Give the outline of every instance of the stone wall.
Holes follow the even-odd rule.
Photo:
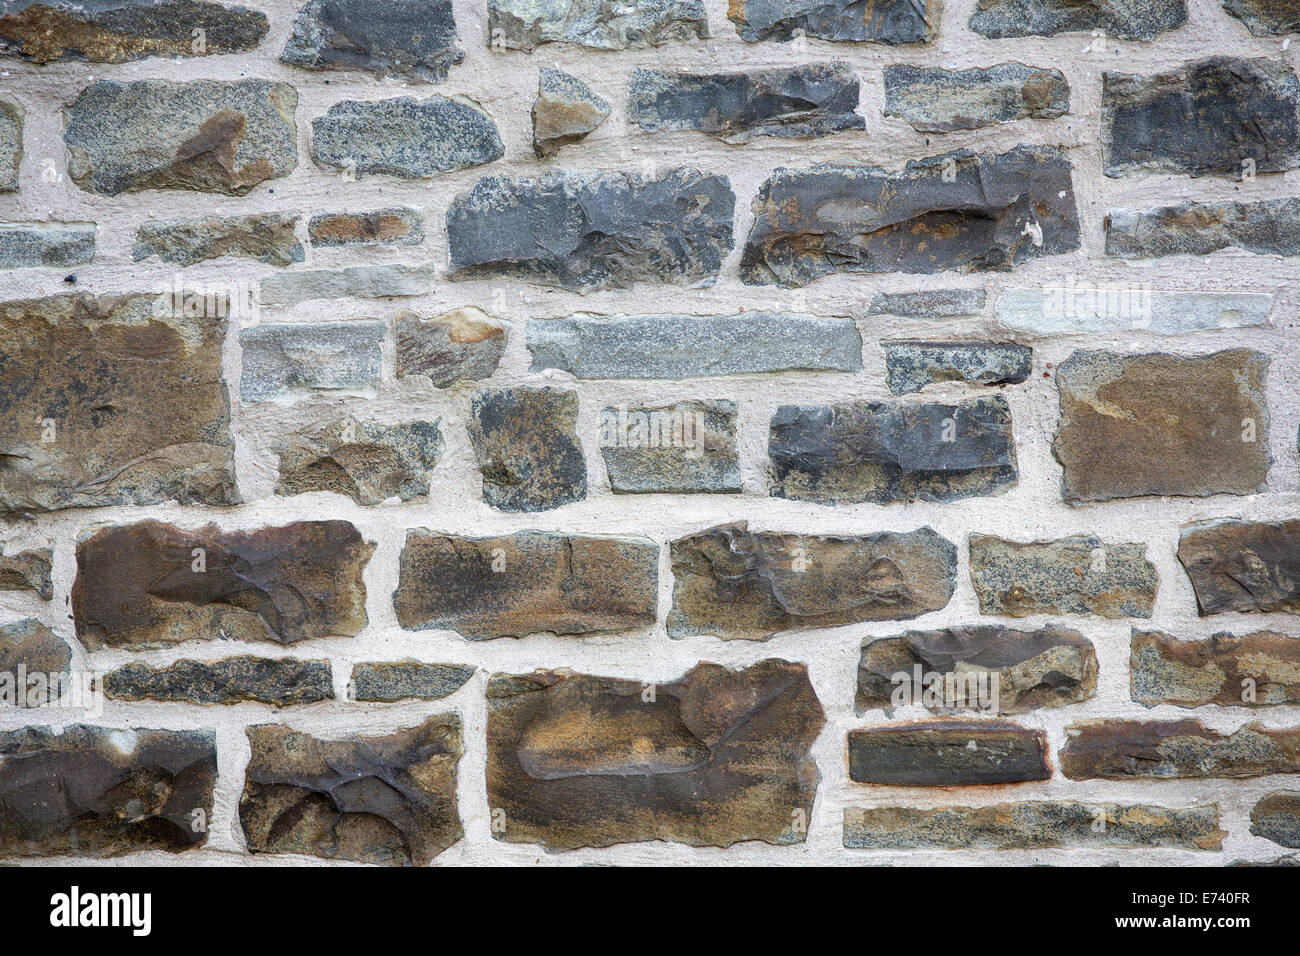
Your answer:
[[[249,0],[254,8],[186,0],[6,3],[0,24],[0,858],[173,862],[1050,864],[1274,862],[1300,845],[1300,551],[1296,254],[1300,254],[1300,104],[1294,3],[1271,0],[1157,0],[1079,5],[1058,0],[732,0],[542,0]]]

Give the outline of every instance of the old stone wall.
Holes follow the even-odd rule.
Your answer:
[[[1300,249],[1300,21],[1290,0],[877,0],[626,0],[249,0],[248,6],[182,0],[11,1],[0,19],[0,860],[207,863],[1213,864],[1287,862],[1300,841],[1300,486],[1296,264]]]

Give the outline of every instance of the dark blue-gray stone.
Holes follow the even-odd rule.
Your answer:
[[[29,222],[25,223],[0,223],[0,269],[45,268],[67,267],[87,263],[94,259],[95,249],[96,224],[92,223]]]
[[[464,685],[476,673],[473,665],[425,664],[412,659],[395,662],[362,662],[355,665],[350,682],[351,695],[356,701],[391,702],[407,699],[435,700],[448,696]]]
[[[969,29],[991,38],[1050,36],[1062,33],[1099,31],[1103,34],[1129,40],[1150,40],[1164,32],[1178,28],[1187,20],[1186,0],[1130,0],[1080,3],[1076,0],[980,0],[968,23]]]
[[[295,16],[292,33],[280,58],[282,62],[313,69],[358,70],[395,78],[427,82],[444,81],[451,66],[463,61],[451,0],[310,0]]]
[[[1106,255],[1129,259],[1182,255],[1202,256],[1231,247],[1254,253],[1287,256],[1300,255],[1300,198],[1286,198],[1246,202],[1186,202],[1175,205],[1142,209],[1111,209],[1105,220]]]
[[[918,392],[928,385],[943,382],[959,382],[974,385],[1004,385],[1024,382],[1031,372],[1032,349],[1012,343],[976,342],[944,342],[901,340],[881,343],[885,353],[888,386],[891,392],[898,395]]]
[[[1300,7],[1292,0],[1224,0],[1222,6],[1225,11],[1242,22],[1254,36],[1278,36],[1293,33],[1300,33]]]
[[[868,5],[854,0],[730,0],[727,15],[744,41],[787,40],[799,35],[834,41],[871,41],[894,45],[926,42],[934,37],[941,5],[933,0],[876,0]]]
[[[154,668],[141,662],[132,662],[109,672],[103,676],[104,693],[109,699],[228,705],[249,701],[281,706],[310,703],[335,698],[329,660],[300,660],[293,658],[262,658],[245,655],[212,661],[182,660],[167,666]]]

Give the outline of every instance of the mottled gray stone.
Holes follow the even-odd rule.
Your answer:
[[[1130,40],[1152,40],[1161,33],[1178,28],[1187,20],[1186,0],[1100,0],[1096,2],[1079,3],[1074,0],[980,0],[968,24],[971,30],[994,39],[1030,36],[1051,36],[1062,33],[1099,31],[1107,35]]]
[[[1281,172],[1300,166],[1300,80],[1284,60],[1211,57],[1153,77],[1111,72],[1103,73],[1102,138],[1105,175],[1117,178],[1138,171],[1190,174],[1194,177],[1211,175],[1235,180],[1256,173]]]
[[[463,61],[451,0],[310,0],[294,17],[293,31],[281,55],[280,61],[305,68],[362,71],[388,77],[427,82],[444,81],[451,66]]]
[[[982,534],[972,534],[969,541],[971,579],[983,614],[1025,617],[1040,614],[1080,614],[1110,618],[1151,617],[1159,579],[1154,566],[1146,560],[1145,544],[1104,544],[1094,536],[1073,536],[1058,540],[1022,543]]]
[[[1271,293],[1243,292],[1158,291],[1136,283],[1120,283],[1104,288],[1049,285],[1037,288],[1003,288],[996,305],[998,321],[1004,328],[1046,336],[1141,331],[1154,334],[1173,335],[1202,330],[1269,325],[1274,298]]]
[[[414,421],[390,426],[346,416],[305,430],[282,441],[275,449],[279,459],[279,477],[275,494],[288,496],[310,492],[331,492],[343,495],[362,505],[377,505],[395,495],[405,502],[416,496],[428,494],[430,475],[442,451],[443,441],[437,422]]]
[[[820,165],[778,170],[763,184],[753,204],[755,218],[739,266],[743,283],[803,286],[827,274],[1006,270],[1034,258],[1063,254],[1078,249],[1080,232],[1068,158],[1055,148],[1021,145],[1003,154],[978,154],[965,150],[909,162],[901,172],[890,173],[877,167]]]
[[[1250,832],[1285,847],[1294,848],[1300,847],[1300,791],[1274,791],[1261,798],[1252,810]]]
[[[1254,253],[1287,256],[1300,255],[1300,198],[1286,198],[1247,202],[1185,202],[1177,205],[1140,209],[1111,209],[1105,220],[1106,255],[1132,259],[1179,255],[1203,256],[1230,247]]]
[[[1047,745],[1045,732],[994,721],[959,721],[950,719],[850,731],[848,735],[849,778],[854,782],[898,786],[931,786],[942,787],[1015,783],[1050,779],[1052,773],[1046,761]]]
[[[617,5],[598,0],[488,0],[488,45],[493,48],[532,50],[543,43],[560,42],[607,50],[654,46],[667,42],[692,40],[709,36],[703,0],[639,0],[632,4]]]
[[[960,71],[899,65],[885,66],[885,114],[902,118],[920,132],[939,132],[972,129],[1023,119],[1052,119],[1069,113],[1071,88],[1060,70],[1037,68],[1013,62]]]
[[[405,179],[429,178],[438,173],[490,163],[504,156],[504,147],[494,121],[478,105],[462,99],[433,96],[422,101],[407,97],[377,101],[344,101],[334,104],[325,114],[312,120],[314,161],[320,165],[338,168],[355,177],[382,173]]]
[[[1190,524],[1182,529],[1177,554],[1194,588],[1200,617],[1229,612],[1282,612],[1300,615],[1300,520],[1265,522],[1223,520]]]
[[[587,497],[586,464],[582,445],[576,433],[579,398],[575,391],[545,387],[518,387],[480,392],[473,396],[468,431],[481,474],[483,501],[506,512],[549,510]]]
[[[0,269],[47,268],[67,267],[88,263],[95,257],[96,223],[36,222],[17,223],[0,223]]]
[[[132,254],[136,262],[156,255],[163,261],[177,264],[183,267],[222,257],[250,259],[271,265],[284,266],[304,261],[305,252],[293,233],[300,216],[294,213],[261,213],[235,217],[146,221],[138,228]]]
[[[266,324],[240,331],[239,338],[243,359],[240,390],[244,401],[293,398],[300,393],[314,391],[370,392],[378,388],[382,371],[382,344],[386,335],[386,324],[381,321],[347,321],[328,323]]]
[[[1294,33],[1300,33],[1300,10],[1292,0],[1223,0],[1222,7],[1227,13],[1241,21],[1254,36],[1278,36]]]
[[[660,315],[605,317],[578,316],[562,319],[529,321],[525,337],[532,356],[532,372],[556,367],[580,378],[674,379],[798,370],[853,372],[862,369],[860,333],[851,319],[768,312],[749,312],[722,316]]]
[[[19,186],[19,172],[23,153],[22,139],[24,110],[17,101],[6,95],[0,93],[0,192],[8,192],[17,191]]]
[[[53,551],[52,547],[24,551],[6,554],[4,545],[0,543],[0,590],[33,590],[43,599],[50,600],[53,592],[51,575],[52,571]]]
[[[1249,707],[1300,703],[1300,639],[1265,630],[1237,637],[1220,632],[1204,640],[1181,640],[1159,631],[1139,631],[1134,627],[1131,640],[1130,681],[1132,699],[1148,707],[1166,703],[1187,708],[1210,704]]]
[[[262,279],[260,286],[260,301],[263,305],[280,306],[321,299],[372,298],[420,296],[432,291],[435,269],[433,265],[413,266],[398,264],[356,265],[336,270],[309,270],[274,273]]]
[[[49,628],[37,620],[29,618],[0,626],[0,706],[41,707],[57,701],[66,681],[71,681],[71,648]]]
[[[1196,720],[1154,721],[1097,719],[1065,726],[1065,746],[1057,753],[1063,774],[1069,779],[1152,780],[1222,778],[1236,779],[1269,775],[1300,773],[1300,727],[1267,728],[1255,721],[1227,734],[1209,729]]]
[[[581,292],[621,288],[643,281],[688,285],[711,285],[732,245],[734,197],[727,177],[678,167],[655,177],[626,173],[551,173],[539,179],[514,179],[504,176],[487,177],[454,199],[446,215],[450,255],[449,279],[511,278]]]
[[[998,396],[954,403],[859,402],[830,406],[779,406],[771,420],[768,447],[772,468],[771,496],[826,504],[870,502],[880,504],[910,500],[941,501],[1001,493],[1017,482],[1018,474],[1010,410],[1005,398]]]
[[[933,319],[975,316],[981,314],[985,308],[986,294],[984,289],[950,288],[891,293],[877,291],[868,310],[870,315],[890,315],[909,318]]]
[[[476,308],[465,307],[425,320],[411,311],[402,311],[396,318],[396,373],[399,378],[410,376],[427,376],[435,387],[444,388],[460,382],[481,380],[491,377],[499,365],[506,343],[506,331],[504,326]]]
[[[743,144],[755,135],[808,138],[828,135],[843,130],[865,128],[865,120],[855,112],[859,101],[859,81],[848,63],[836,61],[826,64],[812,64],[780,69],[726,73],[677,73],[637,68],[632,75],[628,111],[630,121],[649,131],[700,130],[732,144]]]
[[[367,212],[322,212],[313,215],[308,224],[308,232],[312,245],[324,247],[364,245],[417,245],[424,240],[423,216],[419,211],[410,207],[391,207]]]
[[[932,383],[951,382],[988,386],[1023,383],[1031,372],[1032,352],[1030,348],[1012,343],[898,340],[881,342],[885,355],[888,388],[896,395],[916,393]]]
[[[787,40],[799,35],[834,41],[872,41],[892,45],[926,42],[934,37],[942,4],[936,0],[881,0],[865,5],[854,0],[730,0],[727,15],[744,41],[751,42],[766,40]]]
[[[211,661],[182,660],[168,666],[155,668],[139,662],[132,662],[108,672],[102,679],[105,696],[112,699],[135,701],[149,700],[181,703],[230,705],[250,701],[281,707],[334,699],[330,663],[326,660],[299,660],[292,658],[260,658],[246,655]]]
[[[538,94],[532,105],[531,113],[534,153],[540,158],[552,157],[562,146],[579,142],[607,120],[611,112],[610,104],[591,90],[584,82],[558,69],[543,67],[539,71]]]
[[[477,670],[471,665],[428,664],[407,659],[396,662],[361,662],[354,666],[349,686],[350,696],[358,702],[393,702],[406,699],[436,700],[451,695],[466,683]]]
[[[643,493],[740,492],[742,488],[736,444],[736,403],[729,401],[684,401],[671,406],[602,409],[600,421],[600,447],[613,493]]]
[[[69,150],[68,173],[81,189],[108,195],[147,189],[183,189],[243,196],[268,179],[287,176],[297,166],[296,90],[287,84],[247,79],[235,81],[198,80],[189,82],[142,80],[126,83],[102,80],[89,85],[64,111],[64,141]]]
[[[266,14],[241,6],[195,0],[8,0],[0,17],[0,55],[8,54],[41,63],[69,59],[115,64],[153,56],[185,57],[243,52],[254,49],[269,31]]]

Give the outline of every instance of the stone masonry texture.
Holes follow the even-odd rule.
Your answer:
[[[0,863],[210,866],[1093,866],[1300,865],[1300,101],[1300,13],[1294,0],[12,0],[0,4]]]

